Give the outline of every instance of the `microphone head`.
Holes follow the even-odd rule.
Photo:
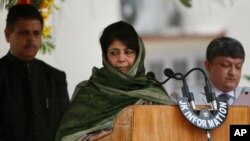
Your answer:
[[[175,76],[175,75],[172,69],[168,68],[167,67],[164,71],[165,76],[172,78],[176,77]]]
[[[151,80],[156,80],[155,75],[154,73],[150,71],[150,73],[149,71],[146,75],[146,77]]]

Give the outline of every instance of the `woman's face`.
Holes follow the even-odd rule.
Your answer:
[[[107,57],[108,61],[111,65],[113,67],[124,74],[128,72],[135,62],[136,58],[136,52],[133,50],[126,47],[123,43],[118,40],[114,40],[110,45],[108,48],[107,53]]]

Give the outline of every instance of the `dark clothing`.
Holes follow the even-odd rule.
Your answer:
[[[59,125],[61,119],[69,103],[69,98],[67,89],[66,76],[64,72],[60,71],[37,59],[35,59],[27,63],[20,60],[15,57],[9,52],[7,55],[0,59],[0,141],[18,141],[22,140],[29,141],[53,141],[57,129]]]

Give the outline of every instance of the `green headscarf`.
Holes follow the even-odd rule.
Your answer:
[[[115,69],[110,65],[106,59],[105,55],[103,53],[103,63],[104,67],[100,69],[94,67],[90,79],[82,82],[77,86],[73,95],[73,100],[71,104],[69,109],[64,116],[61,122],[61,124],[56,135],[56,141],[72,141],[77,140],[81,137],[86,136],[88,133],[100,130],[108,127],[112,125],[114,120],[119,112],[126,107],[140,102],[146,100],[161,104],[173,104],[163,87],[154,81],[147,79],[145,75],[144,61],[145,55],[145,49],[143,43],[139,37],[139,52],[135,63],[128,73],[124,74]]]

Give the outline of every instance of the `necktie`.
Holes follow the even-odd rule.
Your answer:
[[[225,100],[228,104],[228,105],[232,105],[234,100],[234,97],[228,94],[224,93],[222,94],[220,94],[219,97]]]

